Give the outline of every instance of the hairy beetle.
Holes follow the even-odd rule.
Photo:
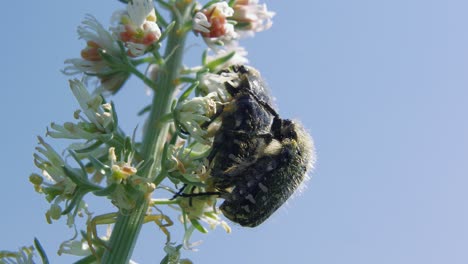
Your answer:
[[[227,218],[243,226],[254,227],[262,223],[276,211],[294,192],[305,178],[307,171],[311,166],[314,160],[314,153],[312,139],[302,126],[296,122],[286,119],[281,119],[272,105],[272,100],[267,87],[257,71],[249,67],[243,66],[232,66],[219,74],[237,72],[238,80],[224,83],[226,90],[233,98],[229,104],[225,106],[221,114],[221,126],[216,133],[212,149],[209,158],[211,166],[211,180],[215,189],[219,190],[224,201],[219,208]]]

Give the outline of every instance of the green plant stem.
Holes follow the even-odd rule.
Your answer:
[[[194,3],[188,3],[179,9],[184,14],[182,17],[172,15],[176,21],[176,25],[169,35],[165,52],[165,56],[166,62],[161,69],[160,77],[156,84],[158,89],[154,96],[150,114],[146,125],[147,127],[144,135],[141,153],[146,160],[153,160],[152,164],[144,169],[141,175],[148,178],[151,178],[158,174],[161,167],[162,153],[169,129],[169,123],[160,120],[170,112],[176,86],[175,80],[179,77],[187,32],[181,30],[186,21],[191,20],[189,11]],[[130,214],[126,215],[119,214],[118,218],[113,230],[109,243],[109,250],[106,250],[102,258],[101,263],[126,264],[130,259],[145,216],[147,212],[149,201],[149,196],[142,193],[136,200],[136,207]],[[157,186],[163,178],[155,180]]]

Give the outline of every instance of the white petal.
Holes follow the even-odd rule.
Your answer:
[[[221,14],[226,17],[230,17],[233,16],[234,12],[234,10],[230,7],[229,6],[227,2],[219,2],[212,5],[212,8],[216,8],[216,9],[220,10]]]
[[[193,29],[196,31],[207,33],[211,32],[210,31],[211,24],[208,20],[205,14],[201,12],[197,12],[194,17],[193,20]]]
[[[127,11],[129,15],[131,20],[133,21],[135,25],[141,27],[143,23],[149,15],[153,12],[154,8],[153,1],[151,0],[133,0],[133,4],[128,3],[127,7]]]

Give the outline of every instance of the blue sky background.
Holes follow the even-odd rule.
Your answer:
[[[232,224],[233,234],[227,234],[221,229],[194,238],[204,240],[197,253],[185,252],[195,263],[309,263],[320,264],[349,263],[363,264],[426,263],[468,263],[468,117],[468,15],[468,2],[453,0],[398,0],[386,1],[354,0],[329,0],[325,1],[267,1],[269,8],[277,12],[272,29],[242,42],[248,50],[251,63],[261,71],[271,88],[283,117],[300,119],[315,139],[318,157],[317,165],[306,190],[292,199],[265,223],[253,230]],[[3,30],[0,49],[3,53],[0,73],[3,89],[0,116],[3,124],[0,134],[3,149],[0,153],[1,180],[0,189],[0,249],[13,249],[31,244],[34,237],[38,237],[47,251],[52,263],[69,263],[73,258],[57,257],[55,253],[62,241],[72,236],[73,232],[61,223],[48,225],[43,217],[48,205],[28,181],[29,174],[36,170],[32,162],[32,154],[37,142],[36,135],[44,135],[46,126],[52,121],[63,122],[69,120],[77,106],[67,86],[67,78],[59,72],[65,59],[78,56],[85,43],[77,40],[76,28],[86,13],[91,13],[107,26],[113,11],[124,6],[115,0],[95,1],[89,0],[67,1],[9,1],[3,4],[0,20]],[[141,120],[134,117],[148,99],[139,83],[132,81],[114,100],[124,129],[131,131]],[[162,235],[153,225],[144,227],[133,258],[140,263],[158,263],[162,257]],[[197,44],[188,51],[197,55],[204,49],[198,40],[191,39],[190,43]],[[199,57],[189,57],[193,63]]]

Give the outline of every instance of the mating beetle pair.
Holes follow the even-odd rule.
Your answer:
[[[293,193],[305,178],[307,171],[311,166],[314,160],[313,144],[309,135],[301,125],[296,122],[286,119],[281,119],[272,105],[272,99],[268,89],[260,75],[255,69],[244,66],[232,66],[218,74],[234,74],[238,76],[231,82],[225,82],[225,88],[232,98],[228,105],[224,106],[221,116],[221,126],[216,133],[211,152],[208,158],[211,165],[211,183],[225,201],[219,207],[227,218],[243,226],[254,227],[262,223],[276,211]]]

